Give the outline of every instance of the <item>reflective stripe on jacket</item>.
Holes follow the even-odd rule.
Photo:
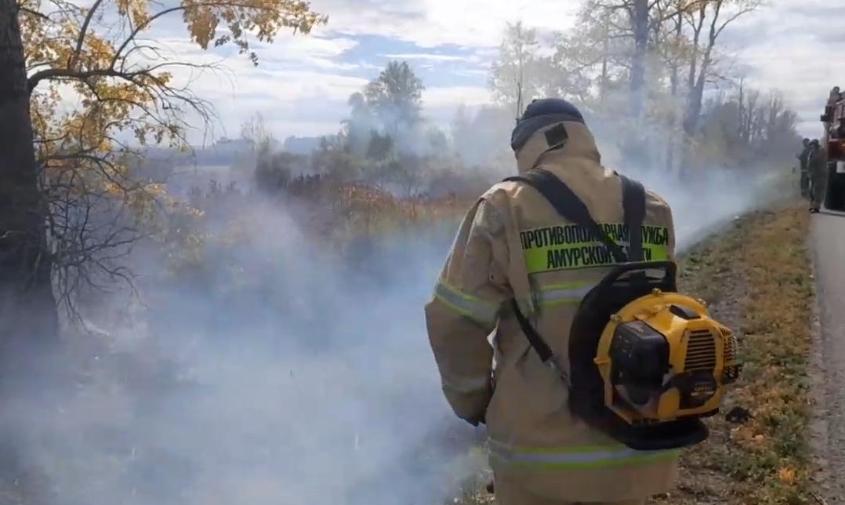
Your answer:
[[[646,464],[656,461],[677,458],[679,451],[638,451],[619,444],[612,444],[589,446],[547,447],[537,448],[511,447],[491,439],[489,443],[491,457],[495,459],[500,465],[521,466],[528,468],[556,470],[571,469],[611,468],[617,466],[635,466],[639,464]]]

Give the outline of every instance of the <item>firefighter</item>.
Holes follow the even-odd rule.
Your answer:
[[[569,413],[567,388],[556,371],[542,364],[521,330],[512,308],[513,299],[544,336],[566,369],[568,330],[581,298],[608,272],[613,260],[587,230],[565,221],[535,189],[515,182],[501,182],[484,193],[464,218],[435,288],[434,298],[425,307],[428,333],[446,397],[456,415],[474,425],[486,422],[497,502],[501,505],[566,504],[576,503],[641,504],[651,495],[668,492],[677,476],[677,451],[637,452],[612,440]],[[580,112],[571,104],[558,98],[532,101],[519,121],[510,140],[520,174],[539,166],[553,173],[584,201],[593,217],[610,230],[622,230],[623,218],[620,177],[602,166],[595,141]],[[644,234],[644,246],[653,260],[673,259],[675,235],[670,207],[654,193],[647,193],[645,226],[659,233]],[[616,238],[624,244],[624,234]]]
[[[825,152],[821,148],[818,140],[814,139],[810,144],[810,149],[807,163],[809,172],[811,179],[811,186],[812,202],[810,208],[810,213],[817,213],[820,209],[826,193],[827,179],[827,165]]]
[[[808,138],[804,138],[802,142],[802,151],[797,156],[799,161],[800,173],[800,186],[801,196],[804,198],[809,198],[809,184],[810,180],[808,170],[808,158],[810,151],[810,141]]]
[[[830,92],[828,104],[833,105],[840,100],[842,96],[840,90],[839,86],[834,86]]]

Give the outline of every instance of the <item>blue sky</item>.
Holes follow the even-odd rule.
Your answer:
[[[211,131],[197,131],[192,139],[237,136],[241,125],[250,115],[260,112],[277,138],[335,133],[339,123],[347,114],[346,98],[372,80],[390,59],[408,60],[427,87],[423,95],[425,116],[446,127],[460,104],[476,107],[492,101],[487,86],[487,74],[506,22],[520,20],[543,33],[571,29],[579,0],[312,0],[313,10],[330,15],[328,24],[317,28],[308,36],[281,34],[273,44],[257,47],[261,63],[256,69],[245,58],[217,53],[205,54],[188,44],[178,19],[159,29],[155,36],[178,55],[191,54],[191,59],[220,62],[226,70],[190,76],[197,94],[213,103],[219,115]],[[840,0],[771,0],[759,10],[731,26],[724,34],[723,57],[735,68],[744,69],[752,85],[763,90],[780,89],[789,105],[799,111],[805,135],[817,135],[819,113],[830,88],[838,82],[845,87],[845,63],[837,70],[833,61],[845,61],[845,32],[829,20],[845,18],[845,3]]]

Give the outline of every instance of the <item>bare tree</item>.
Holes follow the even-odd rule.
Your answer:
[[[651,54],[658,52],[665,30],[664,24],[677,18],[679,14],[690,9],[695,0],[590,0],[581,19],[601,19],[608,24],[602,45],[606,45],[608,40],[615,38],[627,39],[629,43],[625,64],[628,74],[629,110],[632,116],[639,120],[643,119],[647,97],[647,90],[649,85],[648,62]],[[606,75],[606,67],[601,74]]]
[[[499,55],[492,67],[490,85],[498,102],[514,108],[515,117],[521,117],[526,101],[536,96],[538,89],[537,81],[538,59],[537,51],[539,46],[536,36],[536,31],[532,29],[526,29],[521,22],[509,23],[505,31],[505,35],[499,49]]]
[[[241,130],[240,134],[242,139],[251,142],[253,153],[257,152],[269,147],[273,140],[273,135],[268,129],[263,115],[259,112],[256,112],[246,120],[241,126]]]
[[[685,132],[689,135],[693,134],[698,124],[701,112],[704,91],[708,78],[712,75],[714,60],[714,51],[718,38],[729,25],[742,16],[755,10],[760,4],[760,0],[701,0],[686,15],[687,22],[692,32],[692,44],[687,83],[687,102],[683,124]]]
[[[149,188],[118,187],[118,184],[141,185],[126,178],[106,188],[92,180],[87,168],[81,169],[77,162],[78,154],[73,154],[61,161],[57,155],[52,161],[53,165],[65,163],[65,167],[55,172],[43,189],[44,198],[49,203],[50,211],[47,216],[50,255],[54,263],[54,284],[57,301],[76,322],[82,323],[75,296],[86,286],[106,291],[117,279],[134,289],[133,275],[121,260],[130,254],[134,244],[149,233],[143,223],[153,210],[154,201]],[[105,158],[88,161],[104,164],[110,163]],[[114,195],[115,191],[123,193],[119,198]]]

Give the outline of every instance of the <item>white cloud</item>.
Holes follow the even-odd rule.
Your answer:
[[[356,47],[359,42],[347,37],[325,37],[296,35],[287,32],[278,34],[273,43],[252,42],[250,49],[255,51],[259,57],[259,61],[262,66],[279,67],[305,66],[328,69],[347,70],[358,68],[352,65],[342,63],[336,60],[346,52]],[[156,36],[156,43],[162,46],[174,56],[182,58],[187,54],[200,56],[204,61],[221,58],[214,52],[203,51],[185,38],[172,33],[168,36]],[[226,60],[248,62],[245,56],[239,55]]]
[[[819,119],[830,90],[835,85],[845,85],[845,78],[840,69],[842,59],[839,55],[845,54],[845,37],[840,23],[830,21],[845,18],[845,3],[833,2],[826,0],[781,0],[748,16],[729,29],[738,40],[735,46],[737,56],[751,71],[750,83],[761,89],[781,91],[790,106],[798,112],[801,131],[805,136],[817,137],[822,133]]]
[[[338,123],[347,113],[346,98],[366,84],[366,77],[374,75],[384,58],[414,60],[418,68],[436,70],[441,66],[466,61],[474,65],[440,74],[437,84],[424,92],[425,114],[437,122],[444,121],[458,104],[477,106],[491,102],[489,92],[483,88],[485,63],[493,59],[505,23],[518,20],[545,31],[570,29],[581,0],[311,0],[314,10],[330,15],[328,25],[316,28],[310,36],[280,34],[272,45],[256,45],[261,63],[256,69],[244,57],[228,58],[223,63],[228,70],[215,74],[194,75],[179,71],[176,76],[184,81],[194,77],[194,92],[214,103],[224,124],[237,123],[259,109],[282,131],[304,135],[337,131]],[[829,90],[836,83],[838,55],[845,54],[845,36],[833,19],[845,19],[845,4],[837,0],[773,0],[769,5],[737,21],[723,34],[722,51],[751,71],[747,82],[760,90],[781,90],[789,105],[799,111],[803,134],[817,136],[820,129],[818,118]],[[391,48],[389,42],[382,52],[371,48],[355,62],[344,58],[345,53],[358,49],[358,35],[386,37],[436,49],[423,52]],[[175,23],[163,40],[173,53],[194,62],[220,61],[218,57],[199,50],[185,39],[181,23]],[[449,51],[449,45],[459,46],[464,57]],[[478,87],[465,85],[468,76]]]
[[[395,53],[391,54],[384,54],[383,57],[393,60],[401,60],[412,61],[417,60],[424,61],[449,62],[466,61],[467,57],[461,56],[440,54],[418,53]]]
[[[263,44],[258,48],[260,59],[270,65],[286,65],[296,64],[311,65],[318,68],[328,69],[349,70],[358,68],[354,65],[341,63],[335,60],[347,51],[356,47],[358,43],[354,39],[340,37],[330,38],[310,36],[295,36],[291,34],[284,34],[272,44]]]
[[[576,0],[448,0],[395,0],[390,2],[382,0],[312,0],[313,8],[330,16],[328,25],[321,29],[353,34],[376,34],[413,42],[423,47],[433,47],[446,44],[473,47],[489,47],[498,45],[502,31],[507,22],[522,21],[527,25],[545,30],[565,30],[571,27],[574,21],[574,14],[580,3]]]
[[[201,94],[213,103],[227,135],[237,134],[240,124],[255,112],[261,112],[268,121],[271,130],[279,139],[291,135],[313,135],[333,133],[337,131],[341,120],[348,115],[347,99],[353,93],[360,90],[366,83],[366,79],[306,71],[281,71],[253,72],[239,76],[235,89],[217,85],[211,80],[204,80]]]
[[[239,134],[240,125],[257,111],[263,114],[271,131],[280,139],[290,135],[316,135],[336,132],[340,122],[348,113],[347,100],[350,95],[359,90],[368,82],[365,78],[341,74],[336,66],[328,67],[301,58],[295,62],[285,61],[283,51],[261,58],[259,66],[254,67],[245,56],[222,59],[214,54],[201,50],[187,40],[177,39],[165,39],[160,41],[172,54],[179,55],[179,61],[187,61],[195,65],[215,64],[221,68],[214,71],[180,67],[173,67],[174,85],[181,86],[189,84],[192,93],[212,104],[217,117],[208,132],[197,116],[192,116],[189,120],[195,127],[190,141],[201,142],[205,135],[218,136],[235,136]],[[313,52],[306,57],[319,59],[318,55],[341,54],[345,48],[354,47],[354,41],[319,41],[308,46]]]
[[[426,119],[441,128],[448,131],[454,119],[458,108],[464,105],[470,113],[481,106],[491,104],[491,96],[489,90],[483,87],[461,86],[437,87],[427,88],[423,94],[423,112]]]
[[[363,86],[368,81],[363,78],[328,72],[320,72],[320,65],[305,65],[301,66],[287,65],[277,60],[262,60],[258,67],[254,66],[245,57],[235,57],[224,59],[207,52],[200,50],[188,42],[179,40],[163,41],[173,52],[180,54],[179,61],[186,61],[196,65],[212,64],[220,68],[215,71],[208,70],[200,71],[185,67],[174,67],[172,71],[177,85],[185,84],[190,81],[192,90],[199,95],[210,99],[256,94],[288,101],[303,98],[320,97],[345,100],[349,95]]]
[[[472,106],[490,103],[491,98],[489,90],[483,87],[461,86],[454,86],[450,87],[437,87],[427,88],[423,94],[423,103],[428,108],[456,107],[463,104]]]
[[[238,135],[239,125],[256,112],[261,112],[277,137],[329,134],[337,131],[341,120],[348,115],[347,97],[366,85],[368,79],[348,74],[347,70],[375,70],[375,65],[346,63],[339,60],[345,52],[355,48],[358,42],[348,37],[330,37],[324,34],[310,37],[281,36],[273,45],[258,47],[260,63],[256,68],[244,57],[221,58],[213,53],[201,50],[185,39],[175,36],[157,40],[172,55],[195,64],[217,64],[222,68],[216,72],[178,68],[174,69],[175,82],[179,84],[190,83],[193,92],[214,105],[218,119],[208,132],[198,124],[193,138],[199,139],[204,135]],[[437,124],[450,121],[458,105],[476,106],[490,102],[489,91],[483,87],[463,86],[429,86],[423,94],[424,114]],[[461,61],[479,62],[477,57],[430,53],[388,53],[383,57],[420,61],[420,66]]]
[[[830,88],[835,84],[835,58],[826,55],[845,54],[845,37],[839,24],[830,20],[845,18],[845,4],[828,0],[776,0],[731,25],[723,36],[723,51],[752,69],[751,83],[764,90],[775,89],[782,91],[789,104],[798,111],[806,134],[817,134],[819,113]],[[314,8],[330,15],[329,24],[321,30],[352,34],[375,34],[414,42],[424,47],[451,44],[479,49],[491,48],[498,44],[505,23],[520,20],[530,26],[545,30],[565,31],[573,26],[574,16],[581,2],[577,0],[462,0],[392,0],[312,0]]]

